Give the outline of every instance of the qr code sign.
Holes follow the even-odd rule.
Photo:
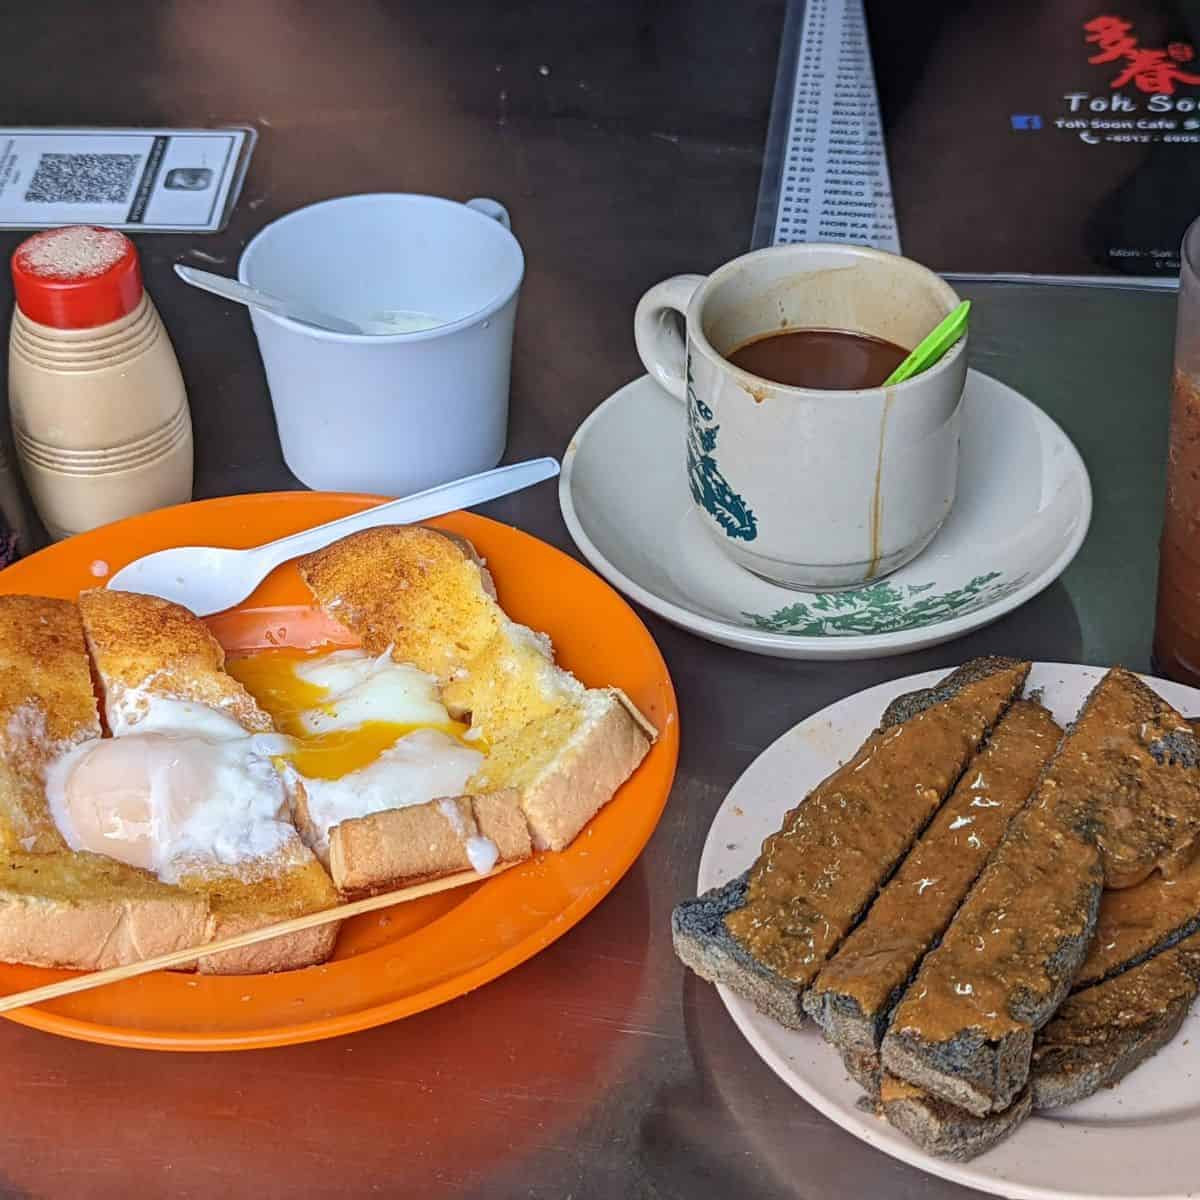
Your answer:
[[[77,154],[43,153],[25,195],[26,202],[57,203],[123,203],[130,194],[142,155],[113,153]]]

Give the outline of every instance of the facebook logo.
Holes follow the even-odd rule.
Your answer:
[[[1015,131],[1038,130],[1042,129],[1042,120],[1039,115],[1021,114],[1015,114],[1010,116],[1011,127]]]

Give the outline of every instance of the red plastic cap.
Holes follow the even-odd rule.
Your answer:
[[[16,301],[23,314],[34,322],[60,329],[93,328],[107,324],[131,313],[141,300],[143,288],[138,255],[131,241],[118,231],[90,226],[72,226],[36,234],[22,242],[13,255],[11,265]]]

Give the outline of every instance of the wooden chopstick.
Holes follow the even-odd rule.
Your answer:
[[[485,875],[470,870],[351,902],[216,941],[166,953],[134,963],[83,974],[52,984],[22,991],[0,998],[0,1014],[114,983],[156,971],[184,965],[199,958],[243,947],[392,906],[490,878],[506,870],[516,863],[501,863]]]

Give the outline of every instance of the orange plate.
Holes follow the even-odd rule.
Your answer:
[[[588,684],[620,686],[660,730],[660,738],[634,776],[564,853],[546,853],[481,885],[442,894],[346,922],[330,964],[277,975],[209,977],[160,972],[5,1015],[14,1021],[65,1036],[121,1046],[183,1051],[248,1049],[317,1040],[388,1022],[449,1001],[507,972],[551,943],[583,918],[630,868],[658,823],[672,784],[678,749],[678,718],[673,688],[663,660],[646,628],[616,592],[576,561],[526,533],[462,511],[430,523],[467,536],[487,559],[507,613],[553,638],[559,662]],[[371,506],[376,497],[298,492],[229,497],[155,511],[73,538],[36,554],[0,573],[0,591],[71,597],[100,581],[94,571],[115,570],[145,553],[180,544],[255,545]],[[326,630],[293,565],[276,570],[243,606],[210,621],[215,634],[230,648],[314,643]],[[67,973],[0,963],[0,995],[66,978]]]

